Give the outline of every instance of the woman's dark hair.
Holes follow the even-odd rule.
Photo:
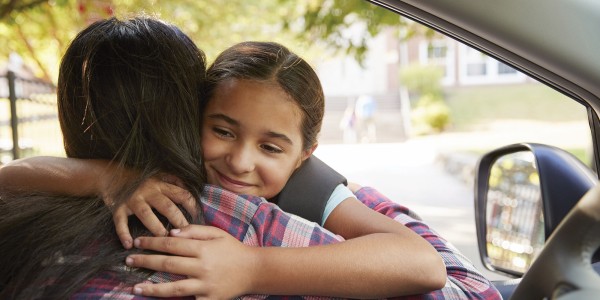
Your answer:
[[[257,42],[251,41],[237,44],[227,49],[221,53],[207,70],[207,96],[204,100],[209,101],[220,83],[230,79],[242,79],[276,83],[292,98],[302,111],[302,118],[303,150],[307,149],[317,142],[317,138],[321,129],[324,113],[324,93],[317,74],[307,62],[282,45],[272,42]]]
[[[152,18],[140,17],[126,20],[113,18],[96,22],[79,33],[71,43],[61,62],[57,93],[59,116],[67,156],[75,158],[99,158],[112,160],[113,164],[137,169],[141,175],[133,182],[123,185],[115,199],[115,205],[122,203],[141,181],[160,172],[176,174],[197,200],[198,205],[205,177],[202,165],[200,143],[201,126],[200,101],[204,89],[206,64],[204,55],[187,36],[174,26]],[[99,197],[83,198],[38,195],[14,196],[4,194],[0,200],[0,269],[0,299],[20,299],[41,298],[64,299],[76,291],[92,278],[101,274],[111,274],[131,283],[149,274],[139,270],[129,270],[123,266],[125,257],[132,252],[123,249],[116,234],[110,211]],[[151,235],[140,222],[132,219],[129,225],[133,235]],[[202,216],[195,216],[189,220],[197,223],[202,222]]]

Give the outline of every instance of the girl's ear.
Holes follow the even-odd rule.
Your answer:
[[[316,149],[318,145],[318,143],[314,143],[309,149],[303,150],[302,157],[302,161],[306,160],[307,158],[311,156]]]

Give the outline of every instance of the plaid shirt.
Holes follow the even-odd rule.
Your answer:
[[[259,197],[237,195],[213,186],[206,186],[202,200],[206,224],[215,226],[228,232],[248,246],[262,246],[301,247],[314,245],[335,243],[344,240],[340,236],[336,236],[318,225],[282,211],[275,205]],[[501,299],[497,290],[456,248],[437,234],[421,221],[419,217],[407,208],[391,201],[374,189],[370,188],[363,188],[355,194],[363,203],[372,209],[388,216],[410,228],[431,243],[440,254],[446,266],[448,277],[445,287],[427,294],[403,297],[400,299]],[[73,295],[73,299],[148,299],[150,298],[131,294],[131,289],[122,287],[117,279],[108,272],[90,281],[77,293]],[[175,281],[185,278],[179,275],[157,272],[146,281],[155,283]],[[241,299],[332,299],[323,297],[247,295]]]

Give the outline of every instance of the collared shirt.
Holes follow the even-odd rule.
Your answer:
[[[282,211],[275,205],[259,197],[237,195],[207,184],[202,197],[203,208],[206,224],[215,226],[226,231],[247,245],[260,246],[301,247],[314,245],[329,244],[343,241],[342,237],[335,235],[316,224]],[[404,224],[430,242],[440,254],[447,268],[447,281],[444,288],[422,295],[402,297],[402,299],[501,299],[497,290],[457,249],[422,222],[419,217],[407,208],[391,201],[374,189],[370,188],[362,188],[356,194],[357,198],[370,208]],[[109,273],[105,273],[90,281],[77,293],[73,295],[73,299],[150,299],[146,297],[131,294],[131,289],[120,287],[120,282]],[[155,283],[168,282],[182,279],[185,277],[161,272],[157,272],[146,281]],[[241,299],[332,299],[321,297],[246,295]]]

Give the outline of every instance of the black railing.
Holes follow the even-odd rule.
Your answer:
[[[30,148],[28,145],[21,145],[21,134],[19,130],[20,125],[37,122],[44,120],[57,120],[56,103],[56,89],[54,85],[50,83],[35,79],[29,79],[21,78],[11,71],[8,71],[5,76],[0,76],[0,99],[4,99],[9,101],[9,107],[10,115],[3,114],[0,119],[0,127],[10,126],[10,132],[12,143],[3,143],[0,147],[0,151],[5,152],[10,151],[13,159],[21,158],[23,150]],[[43,109],[38,108],[20,111],[23,106],[19,105],[25,102],[31,103],[27,107],[43,107]],[[27,115],[22,114],[27,113]]]

